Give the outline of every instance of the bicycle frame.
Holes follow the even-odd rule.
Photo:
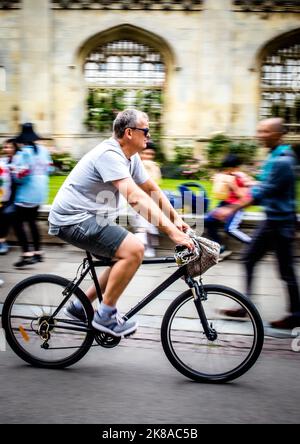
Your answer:
[[[181,277],[183,277],[193,293],[195,305],[201,321],[204,330],[207,337],[211,337],[212,333],[211,329],[208,324],[202,305],[201,300],[207,299],[201,283],[200,284],[194,279],[189,276],[187,272],[187,265],[177,268],[175,272],[154,289],[123,316],[126,321],[132,317],[147,305],[166,289]],[[86,256],[83,260],[82,265],[83,268],[78,279],[77,276],[65,289],[62,294],[66,296],[51,317],[54,318],[65,304],[68,300],[72,293],[81,283],[87,275],[90,272],[95,285],[97,297],[100,303],[102,300],[102,294],[95,269],[96,267],[111,266],[115,263],[109,259],[93,260],[92,255],[88,252],[86,252]],[[163,258],[144,259],[142,264],[162,264],[175,263],[175,259],[172,257],[161,257]],[[81,332],[84,329],[80,328]],[[90,331],[90,328],[85,329]]]

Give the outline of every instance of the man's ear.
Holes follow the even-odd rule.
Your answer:
[[[132,135],[132,129],[130,128],[126,128],[124,134],[125,136],[131,139]]]

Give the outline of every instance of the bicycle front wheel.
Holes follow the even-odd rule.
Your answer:
[[[263,323],[257,310],[249,300],[235,290],[223,286],[205,285],[204,289],[207,299],[201,302],[209,325],[215,332],[215,338],[210,340],[206,337],[195,303],[191,290],[186,291],[175,299],[168,309],[163,319],[161,331],[162,344],[167,357],[174,367],[184,375],[196,381],[220,383],[232,380],[242,375],[253,366],[260,354],[263,345],[264,337]],[[245,315],[239,320],[225,316],[224,310],[229,310],[243,309]]]
[[[5,331],[7,342],[16,354],[25,361],[35,366],[49,368],[62,368],[72,365],[84,356],[92,345],[94,337],[92,330],[91,323],[93,316],[93,309],[83,292],[78,287],[71,293],[70,297],[61,307],[58,313],[53,317],[54,313],[66,298],[63,294],[64,289],[70,284],[68,280],[58,276],[50,275],[38,275],[24,280],[15,286],[9,294],[3,306],[2,319],[2,325]],[[80,301],[86,316],[86,322],[74,321],[65,315],[65,309],[69,302]]]

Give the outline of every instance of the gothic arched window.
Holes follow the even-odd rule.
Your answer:
[[[148,113],[152,124],[152,135],[155,131],[159,132],[162,103],[162,96],[166,74],[166,67],[161,55],[158,51],[145,44],[130,39],[121,39],[103,44],[92,50],[85,59],[84,68],[84,75],[88,90],[88,116],[86,122],[88,129],[93,131],[109,131],[117,111],[129,107],[136,107]]]
[[[87,82],[91,85],[114,87],[124,86],[137,87],[141,86],[150,87],[162,87],[164,83],[165,73],[165,67],[160,54],[148,46],[131,40],[118,40],[98,47],[89,54],[85,62],[85,77]]]
[[[277,50],[271,52],[264,58],[261,70],[261,95],[260,118],[266,118],[275,116],[284,118],[290,133],[300,133],[300,33],[286,44],[280,46]]]

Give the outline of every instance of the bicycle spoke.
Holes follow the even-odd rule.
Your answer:
[[[220,381],[227,379],[233,379],[233,375],[241,373],[257,359],[262,345],[263,335],[262,323],[258,336],[257,319],[255,319],[247,307],[241,304],[240,298],[234,296],[234,290],[230,293],[210,290],[207,295],[207,300],[202,301],[204,311],[209,327],[214,332],[214,337],[207,337],[203,328],[191,293],[184,294],[175,301],[169,309],[169,312],[163,322],[162,333],[163,346],[172,364],[180,371],[193,379],[200,380]],[[244,308],[246,312],[245,317],[239,320],[225,317],[222,310]]]
[[[62,283],[64,278],[53,277],[37,279],[32,277],[32,283],[17,291],[11,304],[8,315],[8,335],[11,336],[13,349],[26,360],[39,364],[37,365],[58,367],[75,360],[78,353],[82,353],[91,346],[93,338],[92,329],[85,323],[68,318],[64,312],[67,305],[72,301],[74,302],[79,300],[74,293],[53,320],[52,316],[57,308],[65,298],[62,293],[65,287]]]

